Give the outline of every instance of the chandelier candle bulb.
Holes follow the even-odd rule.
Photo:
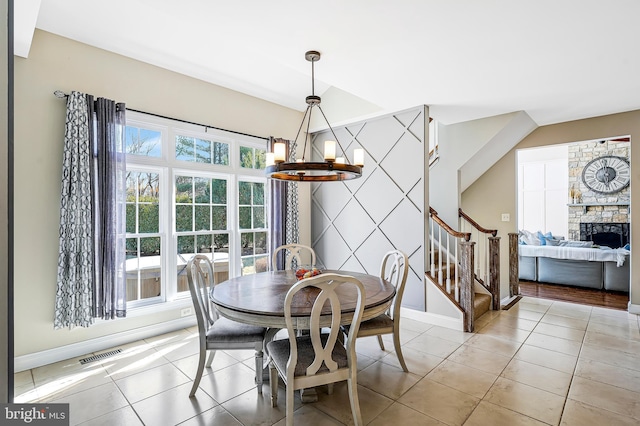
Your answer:
[[[274,144],[274,162],[277,163],[284,162],[286,159],[286,147],[284,143],[279,142]]]
[[[265,164],[267,166],[271,166],[275,165],[274,153],[270,152],[268,152],[266,153]]]
[[[354,149],[353,153],[354,157],[354,161],[353,164],[357,166],[364,166],[364,150],[362,149]]]
[[[334,161],[336,158],[336,142],[334,141],[325,141],[324,158],[327,161]]]
[[[296,160],[296,163],[304,163],[304,160],[300,158]]]

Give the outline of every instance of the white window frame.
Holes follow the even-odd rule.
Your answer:
[[[267,179],[263,170],[240,167],[240,146],[262,149],[266,149],[266,140],[254,137],[192,124],[132,111],[127,111],[127,125],[160,131],[162,139],[162,157],[150,157],[134,155],[127,155],[127,170],[138,171],[152,171],[159,174],[160,184],[159,201],[160,205],[159,224],[162,262],[161,273],[162,286],[161,297],[128,302],[128,309],[133,310],[151,305],[183,300],[189,297],[188,292],[178,293],[177,288],[177,241],[178,235],[175,228],[175,177],[179,175],[192,176],[227,180],[227,229],[229,233],[229,245],[233,248],[229,252],[229,277],[240,276],[242,269],[241,260],[238,197],[239,181],[260,182],[265,184],[265,209],[267,209],[268,191]],[[219,165],[178,160],[175,157],[175,140],[178,135],[229,143],[229,165]],[[269,239],[268,223],[265,217],[265,228],[250,230],[254,232],[266,232]]]

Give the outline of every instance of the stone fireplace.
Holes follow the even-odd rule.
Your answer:
[[[614,155],[630,159],[630,142],[615,142],[599,143],[591,141],[571,144],[569,148],[569,188],[574,188],[579,194],[578,200],[568,199],[568,239],[573,240],[601,241],[606,238],[607,244],[595,242],[600,245],[617,244],[618,239],[612,235],[606,236],[611,233],[622,235],[622,246],[628,242],[628,233],[630,218],[629,210],[630,188],[628,187],[617,193],[605,195],[590,191],[583,183],[581,177],[583,169],[590,160],[605,155]],[[603,235],[596,235],[595,240],[591,237],[594,233]],[[592,229],[601,229],[601,232],[596,232]],[[611,230],[602,226],[612,226]]]
[[[585,241],[591,241],[595,244],[612,248],[617,248],[622,247],[629,242],[629,223],[580,223],[580,240]]]

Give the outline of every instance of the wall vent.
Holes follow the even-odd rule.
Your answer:
[[[102,353],[86,358],[84,358],[79,360],[80,364],[86,364],[107,358],[122,352],[121,349],[117,349],[115,350],[114,350]]]

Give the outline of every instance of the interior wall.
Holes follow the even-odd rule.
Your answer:
[[[517,232],[517,225],[516,221],[500,222],[500,213],[509,213],[515,218],[517,204],[516,151],[521,149],[589,140],[603,139],[623,135],[631,135],[631,152],[630,161],[632,165],[631,191],[631,287],[630,291],[631,309],[640,311],[640,250],[633,250],[634,246],[640,244],[640,226],[632,226],[638,222],[640,207],[640,170],[633,166],[640,163],[640,149],[634,149],[634,145],[640,143],[640,110],[539,127],[523,140],[513,149],[499,160],[482,176],[462,194],[462,205],[464,210],[469,213],[480,223],[489,228],[496,228],[503,237],[501,241],[501,294],[503,298],[509,296],[508,277],[503,271],[502,265],[508,265],[508,233]]]
[[[339,269],[378,275],[382,256],[391,249],[403,250],[409,257],[410,269],[402,305],[412,309],[424,311],[426,306],[424,283],[425,217],[424,208],[428,203],[428,182],[425,190],[425,169],[428,140],[427,128],[428,110],[425,106],[405,111],[333,129],[348,157],[353,160],[353,149],[361,147],[365,149],[365,164],[362,177],[351,181],[322,183],[312,185],[312,205],[311,214],[313,247],[320,261],[329,269]],[[314,136],[312,160],[322,162],[324,141],[336,139],[326,130]]]
[[[180,309],[172,309],[147,315],[102,322],[88,328],[53,330],[57,264],[61,169],[65,115],[65,101],[54,96],[54,90],[70,91],[75,90],[121,101],[131,108],[264,137],[273,136],[294,139],[303,113],[233,91],[48,33],[36,30],[28,59],[15,57],[15,171],[15,298],[15,314],[16,356],[32,353],[180,318]],[[310,197],[301,187],[301,241],[310,245],[309,212],[304,200]]]

